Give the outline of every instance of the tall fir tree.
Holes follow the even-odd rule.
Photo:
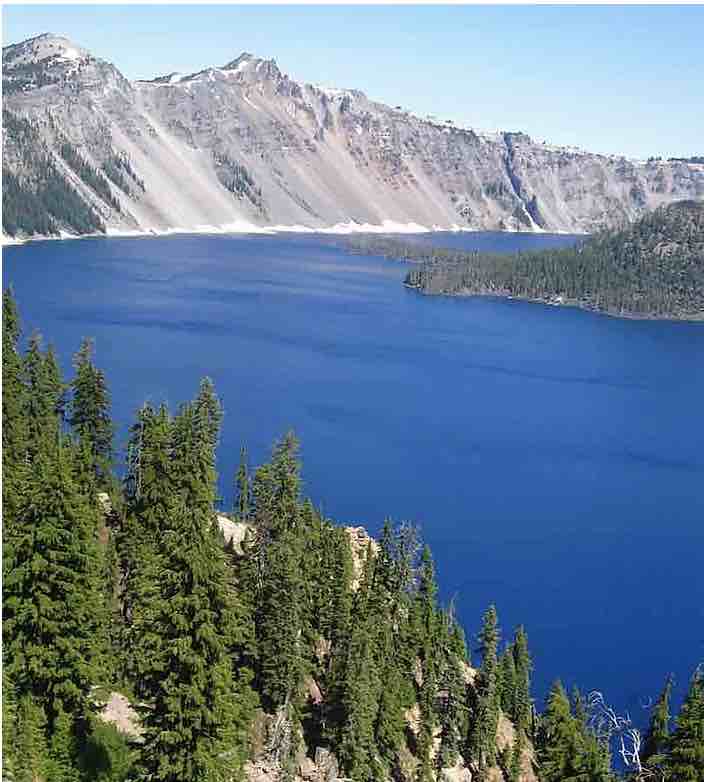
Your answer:
[[[271,709],[295,703],[305,667],[304,638],[310,634],[304,626],[305,619],[302,562],[304,541],[301,535],[300,514],[300,464],[298,460],[298,442],[290,431],[274,448],[271,462],[260,467],[255,474],[252,487],[256,536],[253,552],[257,563],[256,590],[256,616],[259,661],[258,682],[266,706]]]
[[[532,724],[533,704],[531,694],[531,675],[533,666],[529,651],[527,633],[522,625],[516,629],[511,651],[513,655],[516,677],[516,686],[511,715],[515,725],[523,730],[529,737],[532,732]]]
[[[159,592],[150,611],[159,630],[160,645],[152,657],[153,670],[146,675],[153,683],[151,704],[143,711],[144,741],[141,753],[141,766],[153,782],[217,782],[231,779],[241,769],[245,754],[241,724],[247,720],[239,708],[228,645],[232,624],[229,580],[215,516],[215,447],[217,432],[214,422],[219,420],[219,411],[204,401],[202,394],[194,404],[184,406],[174,423],[174,482],[168,515],[162,528],[163,553]],[[210,389],[205,385],[207,398],[211,400]]]
[[[469,757],[476,767],[480,779],[485,779],[488,771],[496,763],[496,736],[500,711],[499,694],[499,675],[497,653],[499,638],[498,620],[495,607],[491,605],[484,615],[483,626],[479,636],[482,661],[478,676],[476,688],[477,692],[472,724],[470,728],[468,747]]]
[[[644,768],[654,771],[661,768],[666,756],[670,734],[670,705],[673,683],[673,678],[670,674],[666,680],[663,690],[651,710],[650,720],[648,728],[644,738],[641,754],[641,762]]]
[[[250,518],[250,493],[251,489],[249,472],[248,457],[246,447],[242,446],[240,453],[240,461],[235,476],[233,498],[233,512],[240,522],[248,522]]]
[[[434,776],[433,759],[433,743],[438,720],[436,704],[440,671],[441,645],[441,627],[437,607],[437,588],[434,565],[429,547],[427,545],[422,549],[418,588],[414,603],[420,680],[417,696],[421,718],[417,746],[420,766],[419,781],[424,782],[431,782]]]
[[[561,682],[557,680],[552,686],[548,696],[546,710],[542,716],[538,741],[538,755],[540,767],[541,782],[563,782],[570,779],[577,779],[580,772],[580,741],[578,725],[572,715],[570,702]]]
[[[704,782],[704,671],[699,667],[692,677],[688,692],[677,716],[674,731],[669,742],[669,752],[664,764],[665,778],[670,782]]]
[[[100,485],[106,485],[109,478],[113,455],[113,426],[109,415],[110,397],[104,373],[93,364],[93,342],[86,338],[74,358],[75,377],[71,385],[73,393],[69,419],[75,435],[88,446],[91,457],[91,468]]]
[[[74,457],[71,448],[62,448],[48,436],[42,441],[33,465],[32,476],[18,524],[13,525],[10,542],[11,560],[5,583],[6,594],[4,623],[7,669],[16,685],[20,697],[31,694],[46,713],[48,731],[52,730],[60,714],[68,715],[79,733],[85,728],[88,711],[88,694],[93,678],[92,656],[96,633],[96,606],[100,600],[95,568],[97,557],[95,536],[97,511],[90,498],[79,489],[74,480]]]
[[[9,288],[3,292],[2,401],[2,445],[3,479],[2,484],[4,531],[12,524],[28,473],[26,458],[28,435],[28,421],[25,413],[26,407],[26,391],[23,379],[23,361],[19,351],[20,325],[19,315],[12,292]]]
[[[132,428],[128,448],[128,467],[125,483],[127,508],[118,540],[119,557],[123,576],[121,598],[123,619],[122,658],[124,676],[133,682],[134,689],[140,697],[148,697],[156,685],[155,679],[161,675],[155,655],[160,647],[160,632],[154,616],[160,587],[163,558],[161,543],[163,529],[167,526],[176,488],[173,475],[172,422],[164,404],[156,411],[146,403],[140,410]]]
[[[362,572],[361,582],[356,592],[353,611],[355,618],[345,656],[344,679],[340,699],[343,713],[339,737],[337,743],[340,760],[348,776],[356,782],[373,782],[378,769],[375,735],[375,730],[381,691],[383,684],[377,656],[374,630],[378,623],[377,606],[374,597],[375,573],[378,563],[370,543],[367,549]]]

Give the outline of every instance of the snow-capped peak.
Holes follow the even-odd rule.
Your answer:
[[[37,63],[47,60],[52,62],[73,63],[90,57],[90,52],[76,45],[69,38],[51,33],[45,33],[36,37],[15,45],[8,46],[3,49],[3,58],[6,63],[16,66]]]

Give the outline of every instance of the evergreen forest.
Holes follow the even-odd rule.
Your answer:
[[[427,294],[470,295],[489,295],[576,306],[620,316],[680,319],[701,319],[704,315],[704,202],[684,201],[659,208],[620,230],[604,231],[567,248],[522,251],[512,254],[492,254],[437,248],[425,244],[373,237],[353,241],[352,246],[356,251],[373,252],[391,257],[421,262],[421,266],[408,272],[404,284]]]
[[[477,637],[466,638],[451,606],[440,603],[432,554],[412,525],[387,522],[378,538],[336,524],[302,496],[299,444],[291,431],[274,444],[269,461],[253,468],[244,447],[233,481],[234,506],[222,509],[217,495],[216,450],[224,410],[211,381],[204,377],[193,399],[176,408],[147,403],[134,413],[124,465],[118,462],[108,383],[88,339],[76,348],[71,378],[64,377],[54,350],[38,333],[24,334],[16,303],[10,290],[3,292],[2,414],[3,593],[2,782],[263,782],[276,780],[446,782],[704,782],[704,670],[694,670],[683,704],[673,709],[671,679],[665,682],[642,727],[613,712],[600,693],[567,692],[559,681],[552,686],[544,708],[537,709],[531,689],[532,664],[527,632],[522,626],[503,636],[495,606],[486,608]]]

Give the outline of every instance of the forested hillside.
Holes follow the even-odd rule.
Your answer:
[[[226,782],[230,780],[334,780],[420,782],[608,782],[613,779],[611,747],[622,747],[632,781],[704,782],[704,673],[696,671],[677,718],[670,719],[670,681],[652,709],[651,726],[642,739],[626,718],[615,721],[598,694],[569,693],[556,681],[543,714],[536,711],[530,689],[532,663],[525,630],[520,626],[503,641],[494,606],[484,613],[474,661],[451,606],[440,605],[432,557],[412,526],[386,524],[378,541],[333,523],[301,496],[299,445],[291,432],[274,445],[270,461],[251,471],[244,448],[236,475],[234,508],[217,512],[215,453],[223,411],[211,381],[204,379],[195,398],[174,411],[144,404],[132,424],[123,479],[117,479],[108,384],[87,339],[76,352],[73,378],[63,379],[54,351],[32,333],[24,350],[18,313],[10,291],[3,295],[3,782]],[[119,719],[105,703],[130,704]]]
[[[558,304],[568,304],[621,316],[696,319],[704,318],[704,202],[687,201],[660,208],[621,230],[603,232],[570,248],[552,249],[506,255],[496,255],[440,249],[416,244],[369,240],[357,242],[355,247],[391,256],[424,262],[421,268],[411,270],[406,277],[407,285],[429,294],[508,296]]]

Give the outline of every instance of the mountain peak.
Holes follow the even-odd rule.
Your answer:
[[[19,43],[10,45],[3,48],[3,59],[6,65],[17,66],[33,64],[48,60],[65,63],[77,61],[91,57],[89,52],[64,36],[50,32],[47,32]]]
[[[261,59],[256,57],[250,52],[242,52],[238,57],[222,66],[222,70],[236,70],[244,64],[247,64],[254,60],[255,61]]]
[[[249,52],[243,52],[235,59],[222,66],[220,70],[237,73],[255,74],[259,77],[277,77],[282,76],[275,60],[258,57]]]

